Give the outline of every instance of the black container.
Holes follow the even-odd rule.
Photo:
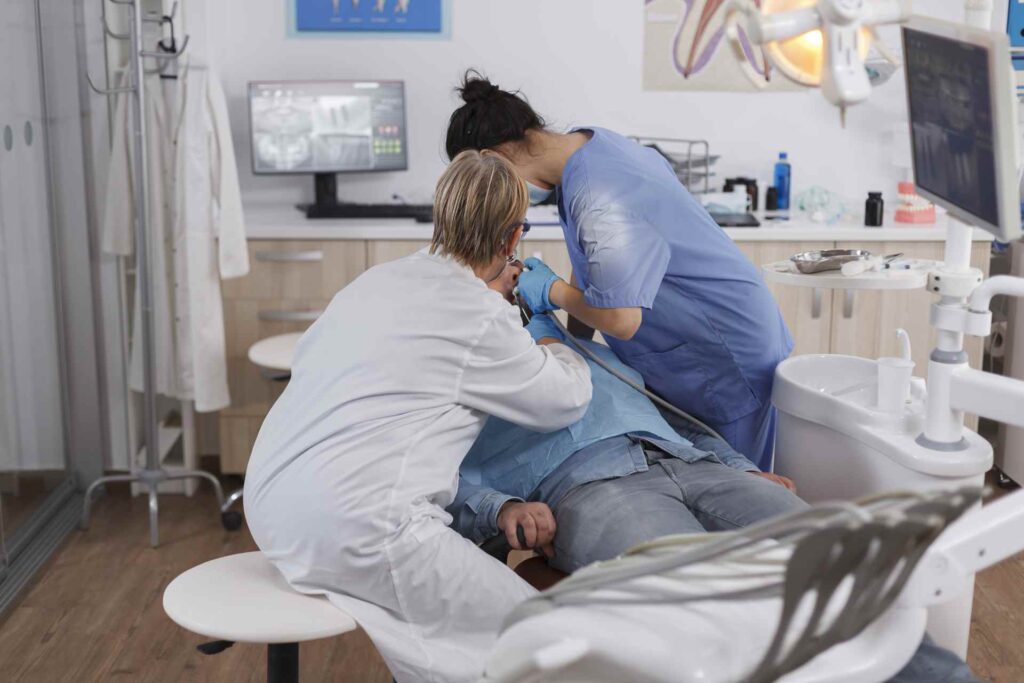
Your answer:
[[[777,189],[773,186],[769,186],[766,191],[765,198],[765,211],[778,211],[778,198]]]
[[[884,203],[881,192],[869,192],[865,207],[865,219],[864,224],[868,227],[880,227],[883,225]]]

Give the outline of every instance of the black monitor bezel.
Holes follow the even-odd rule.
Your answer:
[[[915,16],[901,29],[901,42],[906,56],[908,30],[927,34],[984,48],[987,52],[991,107],[995,141],[1010,141],[1015,147],[1017,140],[1016,111],[1010,65],[1009,41],[1006,35],[930,18]],[[1002,242],[1013,241],[1021,236],[1020,197],[1016,165],[1017,149],[995,145],[996,181],[998,222],[994,223],[917,184],[918,170],[913,147],[914,141],[910,99],[909,70],[904,66],[904,81],[911,162],[917,193],[947,211],[950,216],[965,223],[985,230]]]

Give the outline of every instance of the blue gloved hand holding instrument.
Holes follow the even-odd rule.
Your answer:
[[[543,261],[535,257],[530,257],[524,260],[525,270],[520,274],[517,286],[519,295],[534,314],[556,310],[560,307],[553,304],[550,299],[550,291],[552,286],[559,278]]]

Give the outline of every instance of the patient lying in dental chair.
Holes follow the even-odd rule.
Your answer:
[[[540,550],[550,566],[567,574],[594,561],[612,559],[634,545],[665,535],[730,530],[806,507],[788,479],[763,472],[723,440],[703,432],[673,414],[660,412],[654,403],[591,361],[593,400],[584,418],[569,427],[552,433],[534,432],[491,417],[462,465],[457,496],[448,509],[457,532],[478,542],[503,533],[513,548]],[[925,639],[915,657],[893,681],[976,681],[964,662]],[[610,349],[594,342],[582,342],[612,366],[641,383],[640,375],[621,362]],[[517,526],[523,527],[526,543],[524,548],[517,537]]]

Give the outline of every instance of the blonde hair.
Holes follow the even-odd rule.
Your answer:
[[[528,193],[525,184],[516,174],[508,162],[498,155],[490,154],[485,155],[475,150],[466,150],[457,155],[438,181],[434,202],[434,231],[429,253],[442,252],[471,267],[487,265],[500,253],[514,226],[521,222],[529,205]]]

